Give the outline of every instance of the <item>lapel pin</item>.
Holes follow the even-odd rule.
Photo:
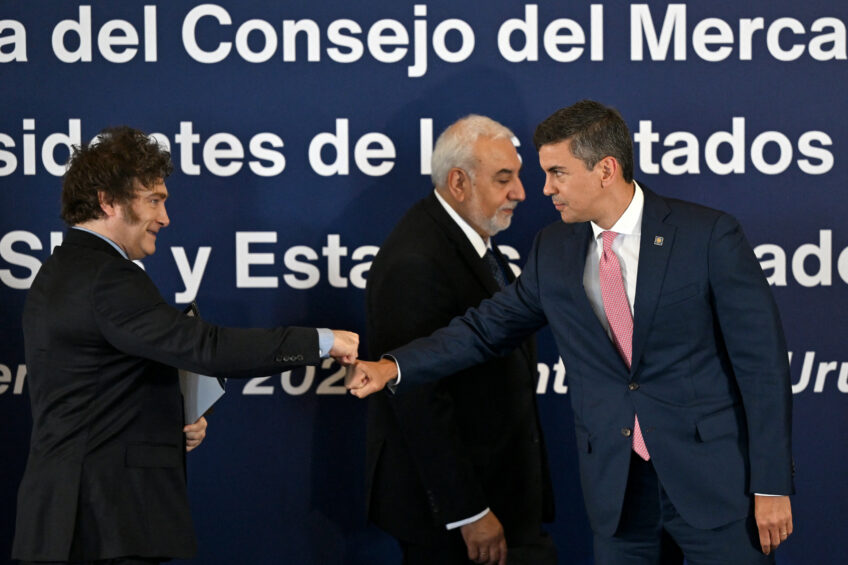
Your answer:
[[[654,245],[658,246],[662,246],[664,242],[664,238],[661,236],[657,235],[654,239]]]

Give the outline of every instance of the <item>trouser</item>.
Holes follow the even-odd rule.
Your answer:
[[[682,565],[684,557],[689,565],[762,565],[774,563],[774,553],[767,557],[761,551],[758,532],[753,514],[753,502],[749,516],[718,528],[705,530],[696,528],[685,522],[677,512],[662,486],[651,462],[642,460],[635,452],[631,457],[630,469],[622,514],[617,531],[613,536],[594,535],[595,565]]]

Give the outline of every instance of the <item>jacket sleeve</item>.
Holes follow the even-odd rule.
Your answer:
[[[728,215],[721,215],[715,223],[710,241],[709,262],[709,281],[718,321],[742,398],[748,428],[750,475],[749,492],[765,494],[793,494],[794,490],[792,474],[791,433],[792,395],[786,344],[778,311],[770,289],[752,250],[736,220]]]
[[[281,327],[270,329],[241,329],[220,327],[206,322],[199,318],[187,316],[177,309],[166,304],[150,278],[140,268],[130,261],[110,261],[99,270],[90,297],[93,304],[97,323],[103,335],[115,348],[128,354],[154,360],[170,366],[216,376],[243,378],[264,375],[293,366],[313,364],[320,362],[317,331],[313,328]]]
[[[398,361],[402,375],[401,383],[397,388],[397,395],[403,394],[417,384],[438,380],[446,375],[504,354],[513,349],[547,323],[540,298],[538,273],[541,233],[536,239],[529,255],[527,264],[519,277],[502,291],[483,301],[478,307],[468,309],[464,315],[454,318],[449,325],[426,337],[417,339],[404,346],[389,352]]]

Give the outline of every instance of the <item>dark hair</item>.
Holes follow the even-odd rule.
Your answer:
[[[151,187],[157,180],[166,178],[173,170],[169,152],[156,141],[143,132],[126,126],[103,129],[93,142],[74,147],[66,168],[63,180],[61,217],[69,226],[104,216],[99,202],[98,191],[104,192],[108,203],[126,204],[132,200],[136,191],[136,180],[144,187]]]
[[[583,161],[587,168],[591,169],[602,159],[608,156],[614,157],[620,164],[625,182],[631,182],[633,178],[633,146],[629,130],[620,113],[615,109],[591,100],[582,100],[569,107],[558,110],[538,125],[535,131],[533,140],[537,150],[542,146],[567,140],[571,141],[570,147],[574,156]]]

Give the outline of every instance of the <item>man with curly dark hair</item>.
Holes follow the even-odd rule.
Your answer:
[[[176,366],[207,375],[256,377],[319,361],[328,355],[345,365],[357,356],[358,336],[354,333],[311,328],[237,329],[214,326],[166,304],[148,275],[132,261],[154,254],[158,233],[170,223],[165,204],[168,194],[165,179],[173,170],[169,153],[144,133],[126,126],[104,130],[95,142],[74,149],[63,182],[62,217],[70,226],[63,243],[43,265],[33,283],[24,308],[23,326],[33,424],[29,458],[19,491],[13,557],[25,563],[64,563],[110,565],[136,565],[194,556],[196,545],[186,493],[185,454],[204,440],[206,419],[185,426]]]
[[[97,227],[103,223],[107,231],[115,231],[114,237],[106,236],[124,250],[131,260],[141,259],[155,252],[155,240],[159,230],[170,224],[165,208],[165,201],[168,196],[164,181],[173,171],[170,154],[142,132],[124,126],[103,130],[96,142],[79,148],[72,154],[63,182],[61,217],[68,225],[100,233]],[[105,222],[116,210],[121,212],[107,228]]]

